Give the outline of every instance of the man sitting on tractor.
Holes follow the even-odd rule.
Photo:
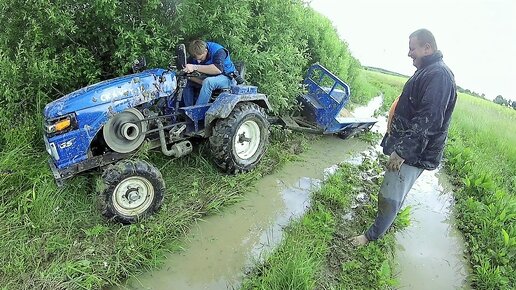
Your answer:
[[[236,69],[229,55],[229,51],[219,44],[214,42],[207,42],[200,40],[194,40],[189,44],[188,49],[190,56],[183,71],[189,73],[196,71],[202,74],[200,77],[191,77],[188,81],[183,93],[184,106],[192,106],[194,103],[195,92],[200,90],[199,95],[194,105],[203,105],[208,103],[213,91],[217,89],[224,89],[228,88],[235,83],[232,77]]]

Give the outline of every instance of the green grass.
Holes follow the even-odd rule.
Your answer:
[[[456,209],[458,224],[466,239],[470,262],[473,268],[472,280],[474,288],[483,289],[516,289],[516,189],[516,129],[515,125],[516,111],[466,94],[459,94],[450,129],[448,145],[445,154],[447,159],[446,168],[455,177],[458,188],[456,192]]]
[[[407,79],[403,77],[385,74],[375,71],[367,70],[363,70],[366,80],[369,85],[370,89],[375,91],[379,94],[380,93],[384,95],[384,100],[382,106],[380,110],[383,111],[388,111],[388,110],[393,102],[401,93],[404,85]]]
[[[289,225],[285,234],[286,236],[280,246],[270,254],[264,262],[256,267],[252,273],[244,280],[242,289],[383,289],[391,287],[397,283],[392,272],[392,255],[394,244],[393,232],[389,231],[385,238],[380,241],[355,249],[347,239],[364,231],[374,218],[376,211],[376,202],[375,195],[378,191],[381,178],[373,182],[365,182],[355,173],[363,171],[376,176],[382,171],[377,161],[367,160],[360,167],[343,163],[337,172],[326,181],[322,189],[314,193],[311,199],[311,207],[306,215]],[[355,218],[348,220],[345,216],[357,191],[372,194],[372,200],[353,212]],[[405,211],[397,220],[395,229],[408,223],[408,216]]]
[[[202,143],[197,152],[185,157],[177,159],[164,158],[162,154],[153,152],[138,155],[158,166],[168,186],[164,204],[158,213],[149,219],[137,224],[126,226],[107,221],[100,215],[95,187],[99,174],[95,172],[74,177],[62,188],[57,188],[47,163],[47,154],[41,141],[30,132],[41,132],[40,123],[28,118],[18,126],[3,132],[5,143],[0,152],[0,247],[0,284],[7,289],[97,289],[110,284],[117,284],[129,276],[160,264],[166,253],[178,247],[180,239],[196,219],[221,211],[225,206],[239,201],[253,183],[263,175],[273,171],[294,156],[295,151],[303,148],[303,137],[298,134],[288,134],[277,128],[272,130],[272,142],[267,155],[257,169],[250,173],[232,176],[221,173],[207,157],[209,153],[206,145]]]

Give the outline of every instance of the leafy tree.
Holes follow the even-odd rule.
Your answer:
[[[122,1],[118,0],[61,0],[49,1],[37,0],[27,1],[5,0],[0,3],[0,13],[10,17],[1,17],[0,24],[4,30],[0,35],[0,81],[3,85],[0,90],[3,97],[0,102],[6,113],[0,115],[7,119],[20,114],[39,115],[44,104],[72,91],[93,83],[127,73],[133,60],[143,55],[147,58],[149,66],[166,66],[170,61],[174,46],[179,43],[198,38],[220,42],[230,50],[235,60],[245,61],[247,67],[247,80],[268,95],[277,113],[287,111],[295,105],[295,99],[300,93],[299,83],[303,77],[306,69],[311,63],[320,62],[350,84],[354,92],[359,92],[357,78],[360,73],[360,63],[350,54],[346,43],[340,39],[331,22],[299,0],[237,0],[149,0],[145,1],[137,0]]]
[[[4,31],[0,35],[0,81],[3,85],[0,89],[0,93],[3,97],[0,101],[1,108],[5,108],[4,116],[15,116],[22,113],[39,114],[44,104],[69,92],[92,83],[119,75],[127,71],[133,59],[143,54],[148,56],[151,64],[165,64],[170,58],[171,45],[178,40],[172,32],[169,17],[175,13],[174,1],[167,1],[169,9],[164,9],[164,4],[160,0],[138,1],[97,0],[93,1],[85,0],[27,1],[5,0],[0,3],[0,13],[10,16],[0,18],[0,23]]]
[[[501,105],[509,105],[509,104],[508,100],[504,99],[501,95],[497,95],[495,99],[494,98],[493,102]]]

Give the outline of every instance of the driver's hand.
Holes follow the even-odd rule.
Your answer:
[[[401,166],[404,162],[405,160],[401,157],[394,151],[393,151],[389,158],[389,159],[386,166],[389,171],[400,171]]]
[[[195,71],[196,71],[197,67],[197,65],[191,64],[186,64],[184,69],[182,71],[186,72],[187,73],[191,73]]]

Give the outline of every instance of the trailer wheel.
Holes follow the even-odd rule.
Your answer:
[[[151,215],[161,207],[165,191],[165,183],[159,170],[147,162],[139,160],[122,160],[115,164],[108,167],[102,174],[102,181],[103,189],[100,197],[102,214],[109,219],[113,219],[119,222],[127,224],[136,222]]]
[[[233,110],[227,118],[217,120],[213,130],[212,136],[209,139],[211,149],[215,163],[226,172],[231,173],[235,173],[246,172],[252,169],[258,164],[265,152],[268,141],[269,133],[269,125],[265,111],[255,103],[247,102],[237,104]]]
[[[345,129],[344,130],[337,133],[337,136],[342,139],[346,139],[350,137],[352,135],[354,135],[354,130],[349,128]]]

